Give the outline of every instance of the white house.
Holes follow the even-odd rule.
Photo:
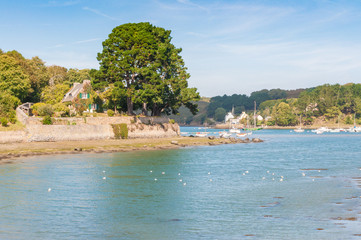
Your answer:
[[[235,118],[233,114],[230,112],[229,111],[225,117],[225,123],[226,123],[230,120]]]

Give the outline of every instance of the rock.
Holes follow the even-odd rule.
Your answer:
[[[178,141],[171,141],[171,144],[178,145]]]
[[[209,136],[208,139],[213,140],[216,138],[213,136]]]
[[[263,142],[264,141],[258,138],[254,138],[253,137],[252,142],[257,143]]]
[[[74,151],[82,151],[82,148],[74,148]]]
[[[194,135],[189,135],[189,137],[194,137]]]
[[[209,145],[215,145],[215,143],[213,142],[208,142]]]

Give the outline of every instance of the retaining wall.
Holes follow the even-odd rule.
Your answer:
[[[17,142],[21,142],[25,141],[26,137],[26,132],[24,131],[0,131],[0,143],[8,143]]]

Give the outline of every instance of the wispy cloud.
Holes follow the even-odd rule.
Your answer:
[[[90,39],[78,41],[74,42],[73,44],[81,44],[91,42],[98,41],[102,39],[100,38],[92,38],[94,39]]]
[[[82,1],[76,0],[73,0],[69,1],[50,1],[46,4],[43,6],[50,7],[64,7],[76,5],[80,3]]]
[[[106,14],[98,10],[87,7],[83,7],[82,9],[88,11],[89,11],[96,14],[96,15],[101,16],[107,18],[111,20],[117,20],[117,19]]]

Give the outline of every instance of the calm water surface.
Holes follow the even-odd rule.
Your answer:
[[[350,221],[361,217],[361,194],[358,179],[361,175],[361,134],[346,133],[317,135],[312,133],[297,134],[281,130],[262,130],[252,135],[267,140],[259,144],[242,144],[196,147],[174,150],[122,153],[65,155],[34,157],[18,160],[13,163],[0,165],[0,239],[308,239],[360,239],[361,225],[359,220]],[[181,129],[190,132],[195,129]]]

